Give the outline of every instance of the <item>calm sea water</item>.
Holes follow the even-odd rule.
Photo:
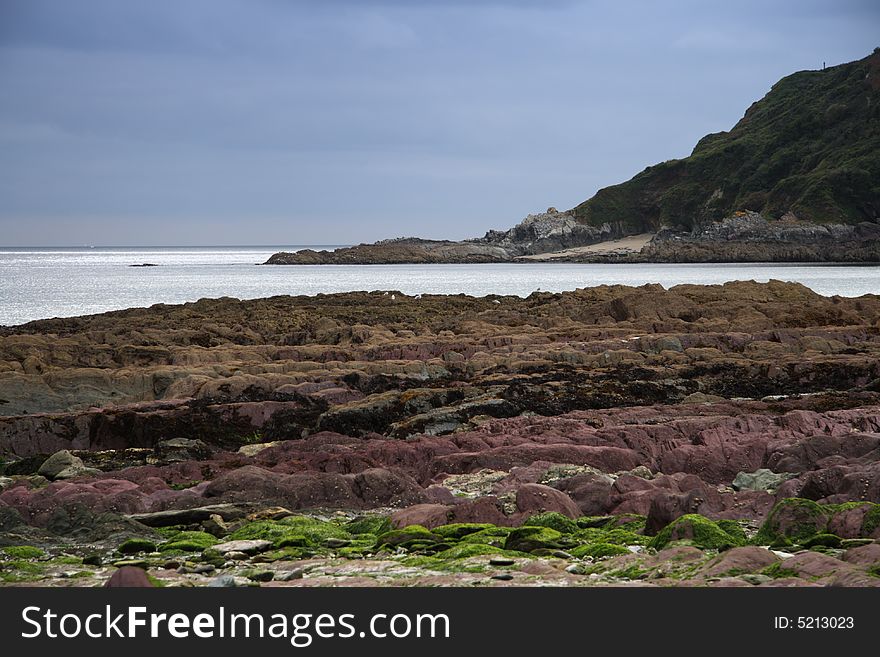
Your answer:
[[[277,251],[304,247],[278,247],[81,248],[0,248],[0,325],[13,325],[40,318],[72,316],[161,303],[181,303],[207,297],[227,296],[246,299],[285,294],[295,295],[365,290],[398,290],[408,294],[428,293],[507,294],[526,296],[536,290],[561,291],[604,284],[640,285],[655,282],[667,287],[681,283],[715,284],[735,280],[767,281],[772,278],[799,282],[824,295],[857,296],[868,293],[880,293],[880,267],[868,266],[856,267],[771,264],[641,264],[637,265],[539,264],[316,266],[256,266]],[[130,267],[141,263],[154,263],[158,267]]]

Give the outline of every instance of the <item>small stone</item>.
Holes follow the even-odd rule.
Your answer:
[[[140,568],[147,569],[148,565],[147,561],[139,559],[125,559],[112,562],[113,567],[122,568],[127,566]]]
[[[0,491],[4,490],[13,484],[15,482],[12,478],[0,476]]]
[[[253,571],[246,574],[246,577],[252,581],[259,582],[268,582],[273,580],[275,575],[274,571],[268,570],[263,570],[261,571]]]
[[[80,458],[75,456],[68,450],[60,450],[49,457],[41,464],[36,473],[50,479],[54,479],[62,472],[69,468],[75,467],[84,468],[84,463]]]
[[[324,543],[325,546],[332,549],[344,547],[350,545],[351,541],[347,539],[337,538],[332,538],[332,537],[325,540]]]
[[[516,564],[515,560],[507,558],[492,558],[488,561],[490,566],[512,566]]]
[[[272,542],[265,540],[255,539],[253,540],[235,540],[222,543],[212,546],[212,549],[222,554],[226,554],[232,552],[237,552],[247,554],[254,554],[266,551],[272,547]]]
[[[655,475],[646,465],[640,465],[629,471],[629,474],[645,479],[649,480],[653,479]]]
[[[245,518],[249,521],[270,520],[279,520],[294,515],[292,511],[283,507],[271,507],[248,514]]]
[[[223,554],[223,558],[233,561],[239,561],[248,559],[248,555],[246,553],[238,551],[231,551]]]
[[[296,569],[275,577],[275,581],[289,581],[303,579],[304,573],[302,569]]]
[[[726,398],[715,395],[699,392],[695,392],[685,396],[681,403],[692,404],[707,404],[725,401]],[[675,351],[681,351],[680,347],[679,349],[672,349]]]
[[[207,585],[209,587],[220,587],[224,588],[241,587],[246,587],[251,585],[245,578],[236,577],[229,574],[223,574],[211,580]]]
[[[211,564],[185,564],[178,568],[177,572],[181,574],[207,574],[215,571],[216,567]]]
[[[793,473],[776,473],[768,469],[761,468],[751,473],[741,472],[738,473],[731,484],[733,489],[737,491],[742,490],[769,491],[774,490],[787,480],[795,476]]]
[[[508,573],[499,573],[501,574],[491,575],[490,579],[502,581],[509,581],[513,579],[513,575]]]
[[[171,570],[180,568],[181,564],[179,561],[174,560],[170,560],[163,564],[163,568],[167,570]]]
[[[202,530],[218,538],[228,535],[230,532],[229,526],[227,524],[219,514],[211,514],[208,520],[202,521]]]
[[[767,582],[772,581],[772,577],[758,573],[753,573],[747,574],[740,575],[740,579],[754,585],[759,585]]]
[[[102,557],[97,554],[92,554],[86,556],[82,558],[83,565],[97,566],[101,566],[103,562]]]
[[[252,457],[261,452],[272,447],[280,445],[282,441],[270,441],[272,442],[257,443],[241,446],[238,451],[238,453],[248,457]]]
[[[56,480],[60,480],[71,479],[77,477],[89,475],[98,475],[103,474],[101,470],[94,468],[82,466],[70,466],[57,473],[54,478]]]

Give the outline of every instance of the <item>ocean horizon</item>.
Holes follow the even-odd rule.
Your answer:
[[[775,279],[800,283],[820,294],[852,297],[880,291],[880,267],[793,263],[673,264],[640,264],[512,263],[427,265],[302,265],[260,266],[276,251],[309,248],[337,248],[341,245],[244,246],[71,247],[0,247],[0,325],[16,325],[39,319],[83,315],[157,304],[179,304],[205,298],[229,297],[250,299],[280,295],[310,295],[357,291],[392,290],[411,295],[422,294],[512,295],[524,297],[536,291],[560,292],[579,288],[615,284],[635,286],[653,283],[668,287],[681,284],[718,284],[738,280],[765,281]]]

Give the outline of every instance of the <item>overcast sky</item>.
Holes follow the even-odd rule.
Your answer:
[[[875,0],[609,1],[425,0],[143,0],[0,0],[0,245],[341,244],[405,235],[462,238],[513,225],[530,212],[574,206],[602,187],[628,179],[649,164],[687,155],[702,135],[730,128],[777,79],[791,72],[863,58],[880,44],[880,4]]]

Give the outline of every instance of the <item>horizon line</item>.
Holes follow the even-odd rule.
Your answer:
[[[24,245],[14,246],[0,245],[0,250],[25,249],[99,249],[118,248],[122,249],[139,248],[277,248],[288,247],[309,248],[326,247],[341,248],[355,246],[355,244],[334,244],[329,243],[325,244],[175,244],[171,244],[115,245],[111,244],[95,245],[83,245],[79,244],[63,245]]]

